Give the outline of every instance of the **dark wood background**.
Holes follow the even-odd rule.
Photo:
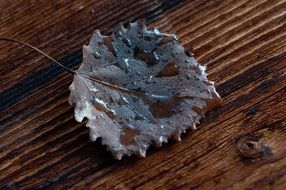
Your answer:
[[[110,153],[98,142],[90,142],[85,123],[77,123],[73,116],[73,107],[68,104],[69,88],[73,77],[45,58],[32,50],[19,45],[0,41],[0,185],[1,189],[134,189],[286,189],[286,4],[286,0],[134,0],[1,0],[0,5],[0,35],[21,40],[34,45],[71,68],[78,68],[82,59],[82,46],[87,43],[93,31],[98,28],[106,34],[110,33],[119,22],[126,22],[140,18],[146,18],[149,26],[156,26],[163,32],[176,33],[187,50],[193,51],[199,62],[207,66],[210,79],[216,81],[217,88],[223,99],[222,105],[205,116],[198,130],[188,132],[180,143],[171,142],[160,148],[151,148],[148,152],[147,158],[125,157],[120,161],[113,160]]]

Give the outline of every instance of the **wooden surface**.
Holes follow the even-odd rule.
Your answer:
[[[198,130],[188,132],[180,143],[171,142],[160,148],[152,148],[148,151],[147,158],[127,157],[120,161],[113,160],[111,156],[99,142],[90,142],[85,123],[77,123],[73,116],[73,107],[68,104],[69,88],[73,77],[45,58],[32,50],[16,44],[0,42],[0,164],[0,189],[146,189],[286,189],[286,25],[286,0],[144,0],[92,0],[1,0],[0,5],[0,36],[10,37],[31,43],[71,68],[78,68],[82,58],[82,46],[87,43],[93,31],[98,28],[108,35],[119,22],[126,22],[140,18],[146,18],[150,27],[156,26],[163,32],[176,33],[187,50],[193,51],[199,62],[207,66],[210,79],[216,81],[217,88],[223,99],[222,105],[205,116]]]

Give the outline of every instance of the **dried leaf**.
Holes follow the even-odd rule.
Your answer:
[[[180,44],[175,36],[159,32],[156,28],[147,31],[145,21],[139,20],[126,27],[122,25],[110,36],[102,36],[98,30],[93,35],[88,46],[83,46],[83,63],[77,71],[70,89],[70,102],[75,104],[75,119],[80,122],[85,118],[89,119],[86,126],[90,128],[90,138],[94,141],[101,136],[102,143],[106,145],[116,159],[120,159],[124,155],[136,154],[145,157],[147,148],[152,144],[159,146],[172,136],[179,141],[181,133],[190,128],[195,129],[197,124],[207,110],[219,101],[220,97],[215,90],[214,83],[207,80],[204,66],[200,65]]]

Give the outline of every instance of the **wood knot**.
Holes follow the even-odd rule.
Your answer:
[[[272,154],[271,148],[267,146],[266,142],[261,138],[257,136],[251,135],[247,135],[240,138],[237,143],[237,148],[239,152],[241,157],[245,159],[253,160],[257,160],[262,158],[266,156],[268,156]]]

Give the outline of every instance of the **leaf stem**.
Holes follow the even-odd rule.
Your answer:
[[[63,69],[68,72],[73,74],[77,73],[75,71],[70,69],[66,67],[62,64],[50,56],[39,49],[27,43],[23,42],[19,40],[9,38],[1,37],[0,36],[0,41],[6,41],[15,42],[21,44],[30,48],[36,51],[41,54],[47,58],[51,60],[58,65]]]

